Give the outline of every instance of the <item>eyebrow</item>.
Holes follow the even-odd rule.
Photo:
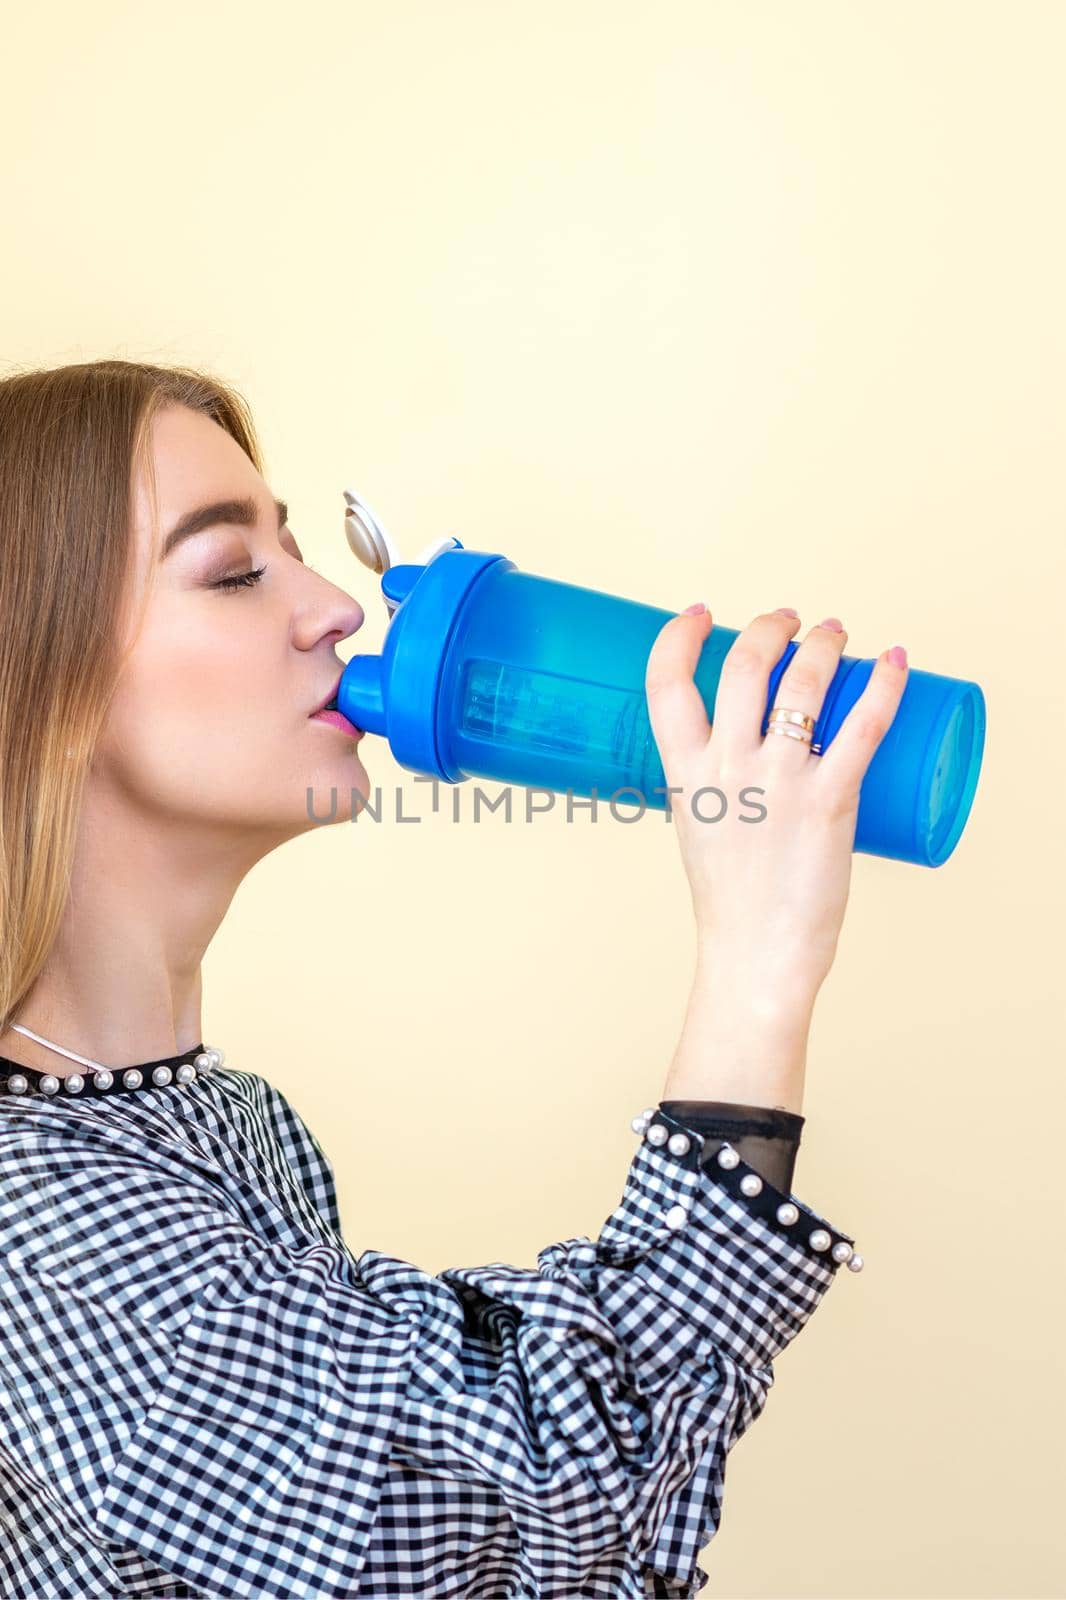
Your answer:
[[[198,507],[184,515],[166,536],[161,557],[163,561],[185,539],[208,528],[224,524],[243,527],[255,527],[259,514],[258,504],[252,497],[218,501]],[[278,518],[278,530],[282,529],[288,518],[288,508],[285,502],[275,498],[274,503]]]

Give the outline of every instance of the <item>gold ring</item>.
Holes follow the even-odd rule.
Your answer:
[[[805,728],[808,732],[813,733],[816,721],[815,717],[798,710],[781,707],[774,707],[770,714],[769,721],[770,725],[777,723],[786,723],[799,725]]]
[[[810,732],[778,723],[770,725],[767,731],[768,735],[778,735],[797,740],[811,747],[812,741]]]

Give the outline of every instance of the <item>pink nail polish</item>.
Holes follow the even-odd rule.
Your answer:
[[[776,614],[780,614],[789,617],[798,619],[799,615],[798,611],[793,608],[784,606],[776,609]]]
[[[819,626],[838,632],[843,632],[843,627],[840,619],[833,617],[828,617],[821,622]]]
[[[707,609],[705,602],[699,602],[684,608],[683,614],[694,615],[704,613]]]
[[[900,645],[894,645],[888,652],[888,659],[890,663],[897,667],[902,668],[907,665],[907,653],[905,648]]]

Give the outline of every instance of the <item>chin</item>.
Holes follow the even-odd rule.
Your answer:
[[[305,786],[301,799],[301,810],[304,823],[311,829],[326,827],[351,820],[371,795],[372,783],[358,755],[353,751],[351,756],[326,772],[319,771]]]

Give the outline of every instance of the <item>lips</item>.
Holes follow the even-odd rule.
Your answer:
[[[328,710],[317,712],[312,719],[332,726],[345,733],[352,738],[359,739],[363,737],[364,730],[360,730],[343,716],[338,710]]]

